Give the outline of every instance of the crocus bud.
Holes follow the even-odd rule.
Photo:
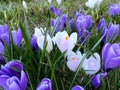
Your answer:
[[[53,0],[48,0],[49,3],[53,2],[51,1]]]
[[[94,88],[98,88],[100,86],[101,82],[101,78],[104,80],[106,80],[107,74],[107,72],[103,72],[101,73],[100,73],[92,77],[92,82],[91,80],[92,85]]]
[[[87,0],[89,1],[85,3],[86,6],[92,9],[96,6],[99,7],[101,3],[103,0]]]
[[[28,10],[26,2],[23,0],[22,3],[23,7],[26,11],[27,13],[27,8]]]
[[[52,90],[52,83],[50,79],[46,78],[42,79],[42,80],[38,85],[36,90]]]
[[[60,5],[62,2],[62,0],[57,0],[58,5]]]
[[[84,90],[84,88],[78,85],[77,85],[73,87],[72,90]]]
[[[106,23],[104,18],[102,19],[101,19],[98,25],[98,32],[99,32],[104,29],[106,28]]]
[[[20,47],[20,46],[22,43],[22,32],[20,28],[16,31],[12,31],[13,44],[16,46]]]

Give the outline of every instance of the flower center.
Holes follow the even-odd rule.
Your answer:
[[[74,57],[72,57],[71,60],[73,60],[73,61],[77,59]]]
[[[65,39],[68,40],[69,38],[67,35]]]

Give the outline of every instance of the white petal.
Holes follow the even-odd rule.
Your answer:
[[[77,33],[73,33],[70,35],[69,44],[70,44],[69,47],[69,51],[71,51],[74,47],[77,41]]]
[[[52,50],[53,49],[52,40],[49,34],[47,34],[47,43],[48,41],[47,46],[46,48],[48,52],[49,54]]]
[[[35,34],[34,35],[38,38],[42,36],[43,36],[41,29],[40,29],[36,27],[35,30]]]
[[[43,50],[44,42],[44,36],[40,36],[42,37],[37,38],[37,43],[39,47],[39,48]]]
[[[56,43],[55,44],[55,39],[54,35],[52,39],[54,46]]]

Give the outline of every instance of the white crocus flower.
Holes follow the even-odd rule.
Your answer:
[[[85,72],[87,75],[91,75],[97,73],[100,69],[100,55],[98,53],[94,53],[94,55],[90,56],[87,60],[86,58],[83,64],[83,70],[85,70]]]
[[[41,27],[40,29],[36,28],[35,29],[35,34],[33,35],[35,35],[37,39],[37,43],[39,47],[39,48],[43,50],[44,44],[45,35],[44,37],[44,31]],[[47,45],[46,50],[47,50],[49,54],[52,50],[53,49],[52,40],[49,34],[48,33],[46,37]]]
[[[101,2],[104,0],[87,0],[89,1],[85,3],[86,6],[92,9],[96,6],[99,7]]]
[[[62,0],[56,0],[59,6],[62,2]],[[48,0],[49,3],[53,2],[51,1],[53,0]]]
[[[58,5],[60,5],[62,2],[62,0],[57,0]]]
[[[70,51],[67,56],[67,65],[70,70],[75,72],[77,69],[81,61],[83,56],[82,55],[80,51],[78,51],[75,53],[72,51]]]
[[[57,43],[57,46],[62,53],[66,51],[68,52],[72,50],[74,47],[77,41],[77,33],[73,33],[69,36],[71,37],[69,37],[67,32],[65,31],[59,32],[61,31],[57,32],[54,39],[55,43],[56,45]]]
[[[27,8],[28,10],[26,2],[23,0],[22,3],[23,7],[26,11],[27,13]]]
[[[53,0],[48,0],[49,3],[53,2],[51,1]]]

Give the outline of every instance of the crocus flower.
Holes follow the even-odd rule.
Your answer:
[[[98,31],[99,33],[102,29],[102,32],[104,28],[105,30],[106,26],[106,23],[104,18],[102,19],[101,19],[98,25]]]
[[[39,46],[38,48],[37,39],[34,35],[33,35],[31,39],[30,44],[32,48],[33,52],[34,51],[38,50]]]
[[[5,64],[4,58],[5,60],[4,55],[4,44],[3,46],[2,42],[0,42],[0,64]]]
[[[5,43],[8,47],[9,45],[9,30],[8,32],[9,29],[7,24],[3,24],[5,25],[0,25],[0,41],[2,41],[4,45]]]
[[[60,5],[62,2],[62,0],[57,0],[58,5]]]
[[[119,32],[119,25],[117,24],[113,24],[111,21],[108,26],[107,37],[106,37],[108,42],[108,40],[113,40],[118,36]]]
[[[92,9],[96,6],[99,7],[101,3],[103,0],[87,0],[89,1],[85,3],[86,6]]]
[[[53,2],[51,1],[53,0],[48,0],[49,3]]]
[[[110,16],[114,16],[114,17],[120,14],[120,2],[117,4],[110,4],[109,8],[109,12]]]
[[[22,3],[23,7],[26,11],[26,13],[28,8],[26,2],[23,0]]]
[[[81,61],[82,57],[82,55],[80,51],[78,51],[75,53],[72,51],[70,51],[67,56],[67,61],[68,59],[67,64],[68,68],[73,71],[75,72],[77,69]]]
[[[91,82],[93,87],[96,88],[100,87],[101,82],[101,78],[104,80],[106,80],[107,74],[107,72],[103,72],[98,74],[94,76],[93,75]]]
[[[38,85],[36,90],[52,90],[52,83],[50,79],[46,78],[42,79],[42,80]]]
[[[86,74],[91,75],[97,73],[100,69],[100,55],[98,53],[94,53],[94,56],[90,56],[87,60],[86,58],[85,60],[82,67],[83,67],[83,71],[84,70]]]
[[[16,46],[20,47],[20,46],[22,42],[22,32],[20,28],[16,31],[12,31],[13,44]]]
[[[4,65],[1,66],[0,75],[0,86],[6,90],[26,90],[27,84],[27,77],[24,71],[23,72],[23,67],[21,63],[18,61],[13,60],[9,62]]]
[[[66,51],[71,51],[74,47],[77,41],[77,33],[76,32],[71,34],[70,37],[69,37],[67,32],[65,31],[60,32],[60,31],[56,33],[55,38],[55,42],[57,45],[57,46],[62,53]]]
[[[78,85],[77,85],[73,87],[72,90],[84,90],[84,88]]]
[[[92,26],[94,22],[92,19],[92,16],[88,15],[84,15],[79,13],[77,14],[76,15],[76,26],[77,30],[82,29],[84,29],[89,30]]]
[[[54,6],[50,6],[50,10],[57,16],[60,16],[62,13],[62,9],[60,8],[56,9]]]
[[[118,43],[112,44],[109,43],[105,44],[105,45],[102,50],[102,61],[103,59],[102,63],[102,67],[104,71],[111,71],[109,70],[114,69],[120,66],[120,43]]]
[[[59,21],[58,22],[57,27],[56,25],[56,30],[55,31],[57,32],[61,30],[61,29],[66,27],[67,26],[68,16],[64,14],[63,14]],[[52,29],[56,24],[57,22],[57,19],[53,19],[52,17],[51,22]]]
[[[43,29],[42,28],[38,29],[40,28],[35,28],[35,34],[34,34],[37,39],[37,43],[39,48],[43,50],[44,45],[45,35],[43,34],[45,34]],[[47,33],[46,39],[47,43],[47,45],[46,49],[48,52],[49,54],[51,52],[53,48],[52,41],[52,40],[49,34]]]

